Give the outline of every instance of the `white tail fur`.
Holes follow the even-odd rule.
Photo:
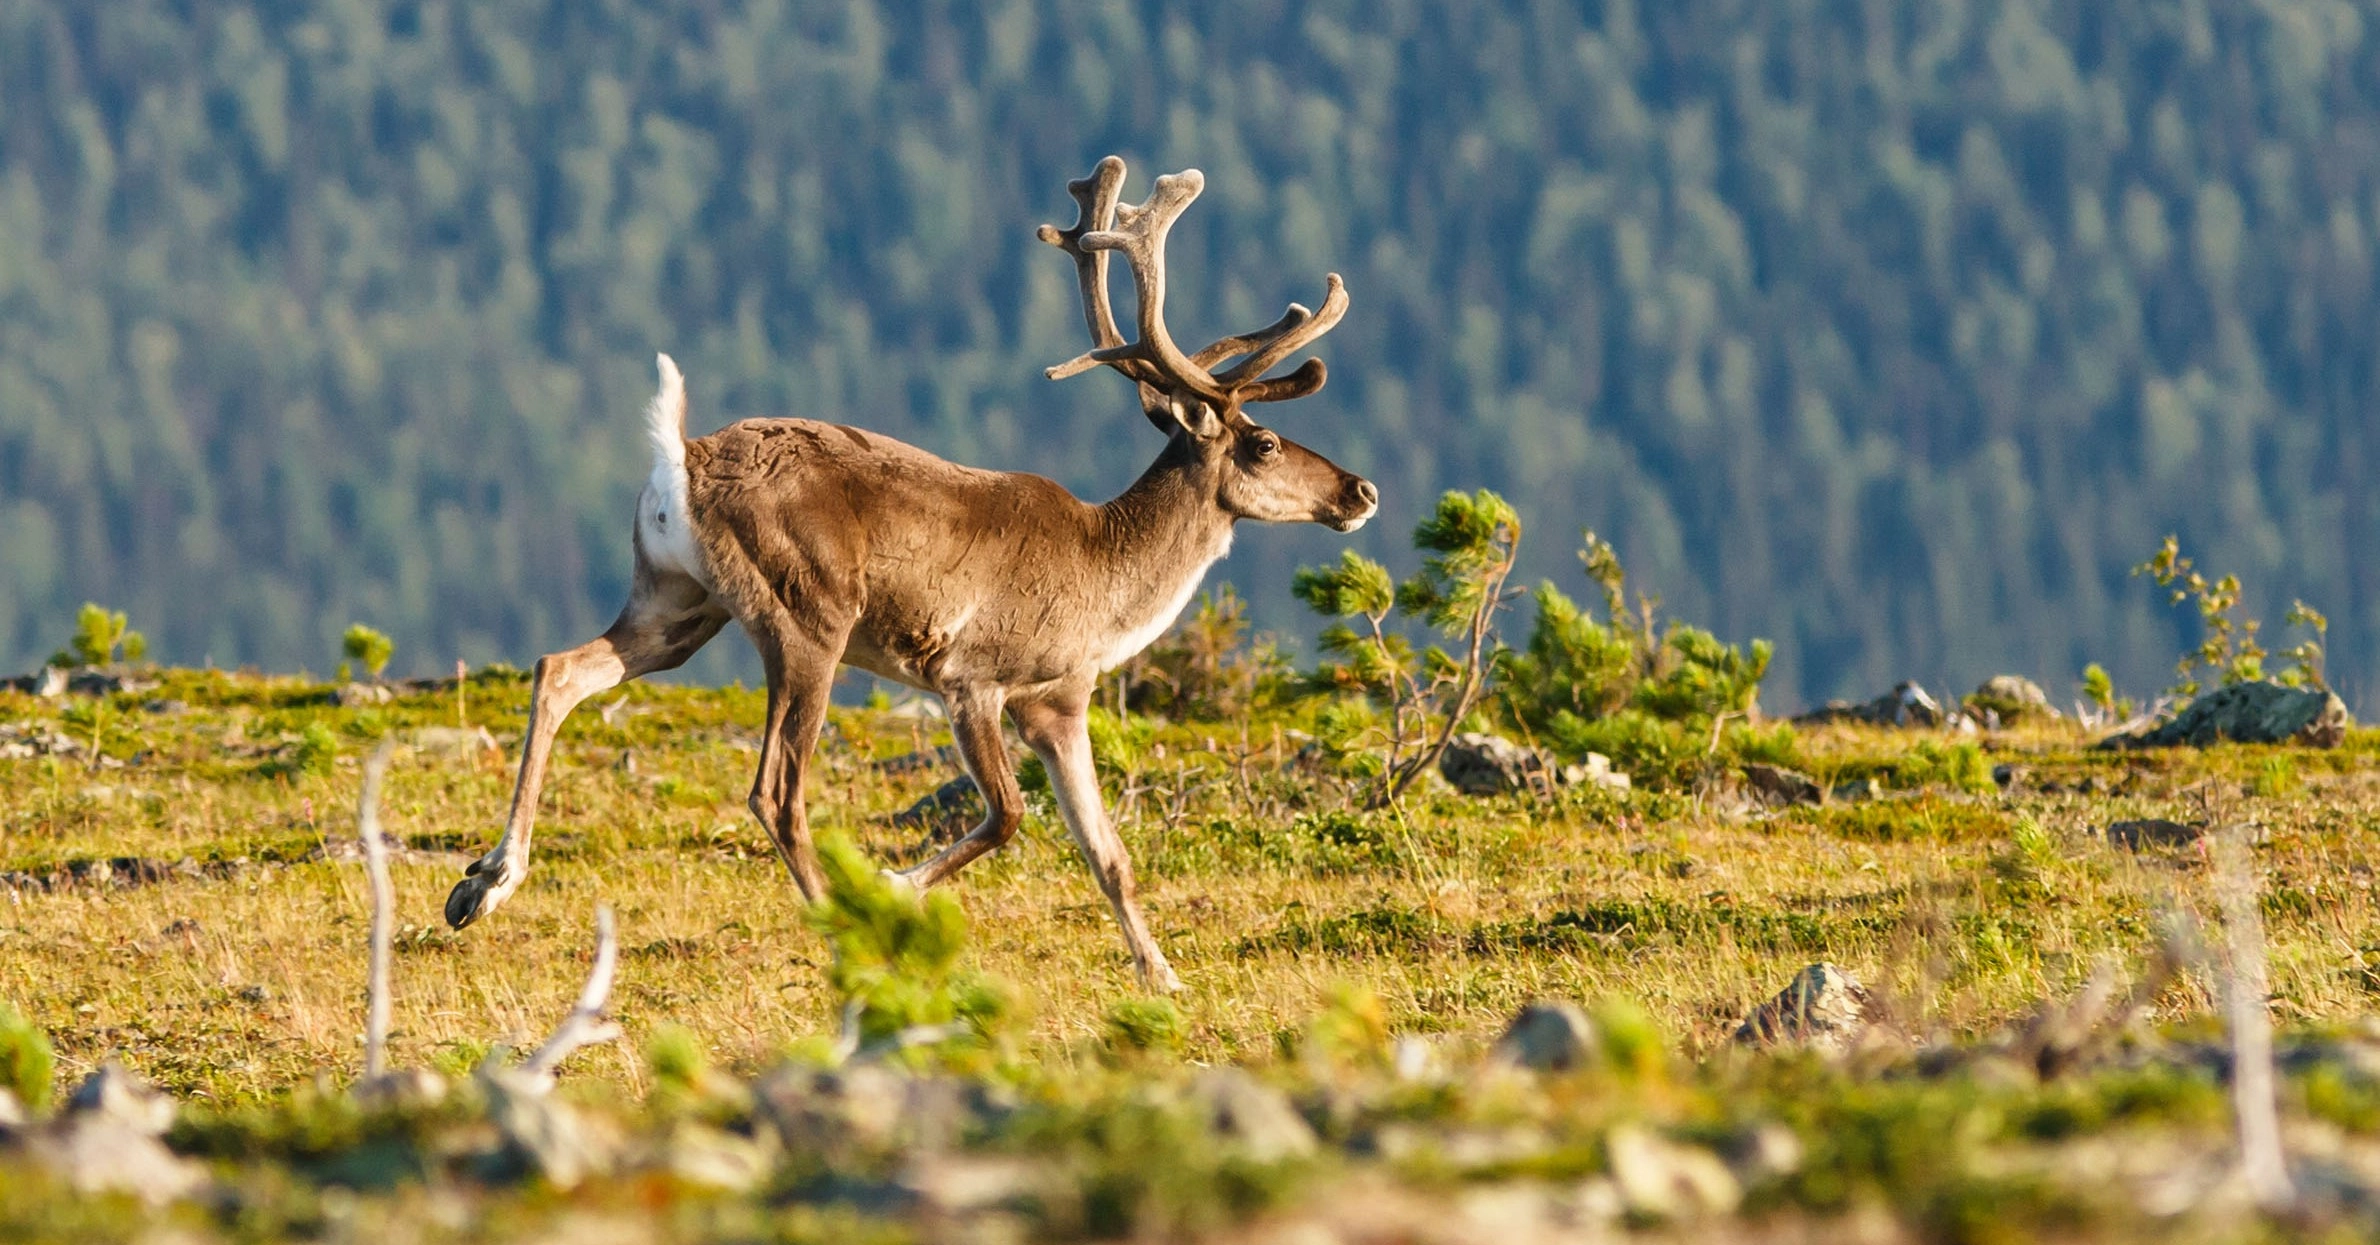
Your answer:
[[[647,433],[655,455],[645,498],[640,508],[639,525],[646,549],[656,562],[682,571],[708,585],[688,508],[689,483],[685,468],[684,438],[686,410],[685,382],[676,364],[666,353],[657,357],[660,385],[646,412]]]

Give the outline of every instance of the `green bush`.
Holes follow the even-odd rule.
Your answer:
[[[1011,1011],[1005,990],[992,980],[958,967],[966,941],[966,918],[947,891],[920,893],[881,874],[859,850],[839,835],[823,834],[818,838],[818,853],[828,881],[828,896],[812,907],[808,920],[833,948],[829,981],[845,1004],[857,1004],[858,1037],[863,1044],[885,1042],[917,1028],[958,1023],[962,1032],[934,1046],[950,1059],[996,1045]],[[921,1058],[914,1050],[902,1057]]]
[[[0,1089],[9,1090],[30,1112],[45,1112],[51,1099],[54,1070],[54,1055],[46,1033],[6,1004],[0,1004]]]
[[[1108,1007],[1105,1017],[1105,1042],[1111,1052],[1120,1055],[1154,1054],[1177,1055],[1185,1044],[1184,1021],[1179,1009],[1170,999],[1158,998],[1119,998]]]
[[[342,642],[342,652],[349,661],[375,679],[380,677],[393,656],[394,644],[388,636],[360,622],[351,624],[345,631]]]
[[[86,602],[78,612],[76,631],[67,648],[52,655],[50,664],[60,666],[102,666],[114,663],[120,654],[123,660],[137,662],[145,656],[145,636],[129,628],[127,617],[122,611],[110,611],[96,603]]]

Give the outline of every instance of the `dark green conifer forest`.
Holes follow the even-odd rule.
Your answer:
[[[2017,671],[2066,696],[2089,660],[2136,694],[2162,687],[2196,626],[2130,570],[2173,531],[2208,570],[2237,572],[2271,633],[2297,597],[2331,615],[2331,673],[2354,704],[2380,671],[2380,282],[2380,5],[2368,0],[1398,0],[1178,3],[699,0],[0,0],[0,672],[27,668],[62,643],[85,599],[124,610],[160,660],[328,669],[351,621],[394,636],[397,673],[534,655],[600,630],[626,590],[629,507],[647,465],[638,420],[661,349],[686,366],[698,429],[747,415],[796,414],[867,425],[968,463],[1043,471],[1088,496],[1120,491],[1158,448],[1120,378],[1042,379],[1084,344],[1068,265],[1032,229],[1073,216],[1062,185],[1111,150],[1133,162],[1133,199],[1153,172],[1198,165],[1209,187],[1174,235],[1172,322],[1186,338],[1257,326],[1343,272],[1354,310],[1322,347],[1330,388],[1265,417],[1381,485],[1385,512],[1355,543],[1409,568],[1400,540],[1445,488],[1502,490],[1528,524],[1522,570],[1588,596],[1573,550],[1592,526],[1672,615],[1776,646],[1771,705]],[[1246,531],[1222,568],[1271,627],[1304,633],[1289,574],[1347,542],[1319,530]],[[735,641],[691,669],[700,678],[745,670]]]

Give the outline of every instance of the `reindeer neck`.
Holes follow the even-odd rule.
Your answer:
[[[1097,508],[1097,555],[1111,559],[1120,579],[1149,597],[1151,608],[1162,606],[1177,611],[1204,571],[1229,550],[1234,519],[1218,502],[1214,467],[1177,437],[1126,492]]]

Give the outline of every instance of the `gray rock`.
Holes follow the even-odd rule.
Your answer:
[[[1549,791],[1556,779],[1545,755],[1502,737],[1483,733],[1462,733],[1451,738],[1437,765],[1442,776],[1461,793],[1477,796]]]
[[[178,1108],[174,1100],[111,1060],[105,1063],[80,1083],[67,1099],[62,1115],[69,1120],[100,1119],[115,1123],[132,1132],[149,1137],[161,1136],[172,1127]]]
[[[2062,717],[2041,687],[2028,678],[2018,675],[1998,675],[1984,681],[1966,700],[1970,708],[1993,717],[2000,723],[2007,724],[2031,718],[2056,719]]]
[[[84,1194],[130,1193],[158,1206],[195,1194],[208,1183],[202,1166],[173,1154],[158,1137],[114,1116],[95,1112],[62,1118],[51,1127],[29,1136],[28,1155]]]
[[[1818,783],[1807,775],[1785,767],[1753,762],[1742,766],[1746,785],[1760,802],[1775,807],[1821,803],[1824,794]]]
[[[385,1072],[358,1082],[350,1090],[351,1096],[367,1110],[411,1110],[436,1105],[444,1100],[448,1092],[447,1082],[435,1072],[424,1068],[409,1068]]]
[[[2165,819],[2140,819],[2114,822],[2105,829],[2105,837],[2109,845],[2136,852],[2150,849],[2188,847],[2206,835],[2207,827],[2203,824],[2178,822]]]
[[[1311,1155],[1318,1145],[1314,1131],[1283,1095],[1237,1067],[1217,1067],[1200,1072],[1189,1084],[1185,1098],[1204,1114],[1210,1127],[1249,1159],[1259,1162],[1272,1162]]]
[[[1856,722],[1904,728],[1931,728],[1943,726],[1948,720],[1939,704],[1915,681],[1902,681],[1890,692],[1864,703],[1833,701],[1793,719],[1796,724],[1814,725],[1838,722]]]
[[[749,1191],[765,1181],[773,1169],[778,1151],[773,1134],[765,1131],[751,1137],[689,1121],[680,1121],[658,1140],[642,1164],[649,1170],[663,1171],[685,1183],[733,1192]]]
[[[1829,962],[1807,966],[1782,992],[1750,1013],[1734,1035],[1736,1043],[1762,1048],[1800,1046],[1835,1055],[1848,1050],[1866,1026],[1870,995],[1851,975]]]
[[[499,1130],[512,1157],[559,1189],[568,1190],[592,1177],[607,1174],[617,1168],[623,1145],[612,1122],[588,1115],[553,1097],[539,1081],[517,1070],[484,1065],[476,1076],[488,1101],[489,1118]]]
[[[385,704],[393,699],[393,690],[384,684],[350,682],[334,690],[329,699],[338,707],[349,708]]]
[[[2354,720],[2338,696],[2322,688],[2291,688],[2267,680],[2226,686],[2196,698],[2188,707],[2163,723],[2137,734],[2115,736],[2101,742],[2100,748],[2137,748],[2187,745],[2201,747],[2224,741],[2275,744],[2284,743],[2323,747],[2337,746]]]
[[[1655,1219],[1681,1219],[1730,1213],[1742,1201],[1742,1187],[1733,1174],[1715,1154],[1699,1147],[1676,1143],[1638,1126],[1620,1126],[1605,1137],[1612,1175],[1630,1212]]]
[[[1490,1060],[1504,1065],[1522,1067],[1536,1071],[1562,1073],[1585,1066],[1596,1058],[1599,1044],[1594,1025],[1579,1007],[1567,1001],[1556,1000],[1531,1003],[1520,1011],[1490,1050]]]
[[[1831,798],[1838,803],[1860,803],[1882,798],[1886,793],[1886,789],[1881,782],[1873,777],[1865,777],[1838,784],[1831,793]]]
[[[1615,791],[1627,791],[1632,789],[1632,779],[1630,775],[1613,769],[1610,758],[1600,753],[1588,752],[1582,762],[1563,766],[1559,772],[1560,781],[1567,786],[1592,785]]]
[[[903,829],[924,831],[928,844],[955,842],[983,819],[985,805],[974,778],[962,775],[947,782],[906,809],[892,816],[890,824]]]
[[[417,750],[427,753],[463,756],[498,749],[498,742],[485,727],[464,728],[437,726],[415,728],[411,735],[411,743]]]
[[[1014,1104],[994,1089],[969,1081],[944,1077],[913,1077],[870,1062],[826,1070],[789,1063],[768,1071],[753,1087],[755,1115],[774,1128],[786,1149],[841,1159],[899,1148],[926,1151],[948,1149],[993,1126],[1013,1112]]]
[[[1621,792],[1632,788],[1630,776],[1612,769],[1609,757],[1589,752],[1581,762],[1558,766],[1550,754],[1489,733],[1464,733],[1453,736],[1438,761],[1439,774],[1452,786],[1466,795],[1487,796],[1520,793],[1548,793],[1556,786],[1592,785]]]

